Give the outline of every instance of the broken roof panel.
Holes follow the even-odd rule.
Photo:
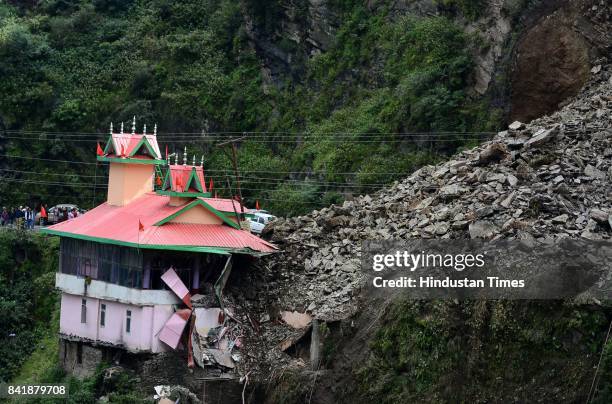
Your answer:
[[[187,288],[180,278],[176,273],[173,268],[169,268],[161,277],[162,281],[185,303],[188,307],[192,308],[191,300],[191,296]]]
[[[177,348],[182,334],[191,314],[191,309],[182,309],[176,311],[164,325],[159,334],[159,339],[173,349]]]

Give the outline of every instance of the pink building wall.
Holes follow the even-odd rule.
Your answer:
[[[147,305],[143,306],[121,303],[102,299],[62,293],[60,320],[60,332],[65,335],[90,339],[94,341],[116,345],[121,345],[132,351],[141,351],[162,352],[168,349],[165,344],[158,339],[157,335],[166,321],[170,318],[174,311],[172,305]],[[100,326],[100,313],[101,304],[106,304],[105,326]],[[81,309],[82,299],[86,299],[86,322],[81,324]],[[130,333],[126,332],[126,324],[127,310],[131,310],[131,320]]]

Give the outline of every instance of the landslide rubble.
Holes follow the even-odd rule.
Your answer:
[[[305,367],[307,362],[303,355],[287,355],[287,348],[307,335],[307,330],[294,328],[281,320],[280,311],[304,312],[321,321],[328,322],[349,318],[358,310],[358,297],[364,278],[360,268],[361,241],[367,239],[447,238],[534,239],[569,237],[608,241],[612,236],[612,65],[593,67],[591,78],[579,95],[558,112],[526,124],[515,122],[491,140],[473,149],[462,152],[443,164],[423,167],[404,180],[372,195],[367,195],[299,217],[280,219],[267,226],[263,235],[278,245],[283,251],[268,258],[261,266],[263,282],[252,282],[250,296],[241,296],[236,302],[249,314],[245,360],[241,364],[242,372],[252,371],[265,379],[284,366]]]

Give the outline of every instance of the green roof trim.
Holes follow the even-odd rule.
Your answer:
[[[114,149],[114,145],[112,139],[112,135],[110,135],[108,140],[103,151],[105,153],[103,154],[108,154],[110,149],[112,148],[116,155],[117,153]]]
[[[163,184],[162,185],[161,190],[166,190],[167,188],[171,188],[170,171],[170,169],[168,168],[165,175]]]
[[[259,257],[271,254],[273,252],[260,252],[245,248],[241,249],[235,249],[223,247],[203,246],[169,245],[141,244],[90,236],[44,228],[39,232],[50,235],[62,237],[66,237],[83,240],[134,248],[160,250],[184,251],[191,252],[211,253],[223,255],[228,255],[233,253],[240,254],[244,254]]]
[[[146,137],[146,136],[143,135],[139,143],[134,147],[132,151],[129,155],[129,157],[133,157],[140,149],[143,145],[146,147],[151,156],[155,158],[158,157],[156,153],[148,141]]]
[[[226,214],[226,215],[230,215],[236,217],[244,216],[246,218],[252,218],[256,216],[256,215],[251,213],[247,213],[241,214],[239,211],[237,214],[232,211],[228,211],[230,212],[222,212]]]
[[[187,190],[189,189],[192,182],[193,181],[195,181],[196,187],[200,192],[203,192],[202,184],[200,184],[200,182],[197,176],[195,167],[192,167],[192,169],[188,180],[186,185],[185,185],[184,189]]]
[[[166,223],[179,216],[183,213],[199,205],[204,207],[212,213],[218,217],[225,223],[234,228],[240,229],[240,225],[230,219],[222,212],[216,209],[209,204],[199,199],[195,199],[195,200],[191,202],[171,215],[161,220],[153,225],[160,226]]]
[[[204,197],[209,198],[212,196],[211,193],[197,192],[181,192],[162,190],[164,189],[160,190],[157,190],[156,193],[160,195],[170,196],[183,197],[193,197],[195,198],[200,197]]]
[[[99,156],[98,156],[97,155],[97,160],[101,162],[112,162],[128,164],[147,164],[151,165],[160,164],[165,164],[166,162],[165,160],[153,159],[146,159],[124,158]]]
[[[232,254],[232,252],[256,255],[265,255],[266,253],[252,251],[250,253],[248,249],[234,249],[222,247],[204,246],[167,245],[141,244],[110,239],[96,237],[78,234],[59,231],[51,229],[41,229],[40,231],[43,233],[56,236],[65,237],[108,244],[145,249],[169,250],[212,253],[224,255]]]

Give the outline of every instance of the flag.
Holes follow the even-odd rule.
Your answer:
[[[99,156],[103,156],[104,154],[103,150],[100,145],[98,141],[97,146],[96,154]]]
[[[256,200],[256,210],[260,210],[260,207],[259,202],[260,201]]]
[[[209,181],[209,187],[208,191],[211,192],[213,190],[214,184],[213,178],[211,177]]]
[[[139,226],[139,232],[142,231],[144,231],[144,225],[141,223],[140,218],[138,222]]]

